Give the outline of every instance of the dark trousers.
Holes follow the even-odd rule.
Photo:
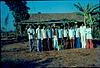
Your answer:
[[[47,39],[43,39],[43,43],[42,41],[43,45],[43,51],[48,51],[49,49],[47,43]]]
[[[62,45],[62,38],[58,38],[58,45]]]
[[[62,38],[58,38],[58,46],[61,48],[59,49],[64,49],[63,40]]]
[[[32,51],[34,45],[33,40],[34,39],[29,39],[29,50]]]
[[[69,41],[68,37],[64,37],[63,40],[64,38],[64,43],[63,46],[64,44],[64,49],[68,48]]]
[[[48,46],[49,50],[53,50],[52,39],[53,38],[48,38]]]

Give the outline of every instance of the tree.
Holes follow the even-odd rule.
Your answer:
[[[20,22],[20,21],[29,19],[30,15],[29,16],[28,11],[30,8],[26,6],[26,1],[22,0],[24,1],[20,0],[15,0],[17,1],[13,0],[5,0],[5,2],[9,8],[11,12],[12,10],[13,17],[15,18],[15,22]]]
[[[64,18],[62,19],[64,27],[67,22],[68,26],[70,24],[68,23],[70,20],[66,18]]]
[[[99,13],[100,14],[99,8],[100,10],[100,5],[99,4],[93,5],[92,5],[88,3],[87,6],[81,6],[81,4],[79,3],[73,5],[80,11],[82,12],[78,14],[84,16],[84,24],[86,25],[87,24],[92,25],[95,20],[96,20],[93,16]]]
[[[23,20],[25,20],[29,19],[30,15],[29,15],[28,11],[30,8],[26,6],[27,2],[23,0],[5,0],[6,5],[9,7],[10,11],[12,11],[12,14],[15,19],[16,27],[16,33],[19,34],[17,32],[19,31],[17,29],[21,28],[17,26],[18,24],[17,23]]]
[[[5,27],[2,27],[2,30],[0,31],[4,32],[5,31]]]

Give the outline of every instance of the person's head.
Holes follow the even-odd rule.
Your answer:
[[[65,29],[66,29],[65,25],[64,28]]]
[[[78,28],[78,25],[74,26],[77,28]]]
[[[88,29],[90,27],[88,23],[86,26]]]
[[[83,26],[84,26],[84,24],[80,25]]]
[[[48,25],[48,28],[50,28],[50,25]]]
[[[55,27],[55,23],[54,22],[53,27]]]
[[[31,24],[29,27],[30,28],[32,28]]]
[[[40,25],[38,25],[38,28],[40,28]]]
[[[43,26],[43,29],[45,29],[45,26]]]

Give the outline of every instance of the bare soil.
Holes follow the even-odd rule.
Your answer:
[[[17,67],[26,68],[35,68],[40,67],[38,68],[45,67],[84,67],[82,66],[87,67],[100,67],[100,44],[97,48],[89,49],[81,49],[83,48],[75,49],[77,48],[73,49],[67,49],[59,51],[54,51],[56,50],[50,51],[39,52],[33,51],[34,52],[29,52],[29,50],[27,46],[28,43],[26,41],[24,44],[20,43],[16,43],[7,45],[1,47],[1,58],[2,68],[19,68]]]

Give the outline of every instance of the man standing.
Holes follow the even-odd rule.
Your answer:
[[[80,26],[80,28],[81,40],[82,48],[86,48],[86,26],[82,24],[82,26]]]
[[[68,31],[69,32],[69,36],[71,48],[72,48],[76,47],[74,45],[74,41],[75,37],[74,39],[74,33],[75,33],[73,28],[71,27],[73,26],[71,26]]]
[[[36,30],[37,38],[37,51],[41,51],[42,50],[41,41],[41,33],[40,24]]]
[[[48,26],[47,31],[48,40],[48,44],[49,50],[53,50],[52,41],[52,28],[51,30],[50,26]]]
[[[49,49],[48,50],[47,39],[47,35],[46,30],[44,25],[42,30],[41,28],[42,41],[43,39],[42,44],[43,42],[43,51],[48,51]]]
[[[34,41],[33,43],[34,39],[34,35],[35,33],[34,28],[33,30],[31,24],[28,30],[27,30],[29,41],[29,48],[31,52],[32,50],[34,45]]]
[[[64,48],[63,43],[62,45],[63,35],[63,28],[62,30],[60,26],[58,29],[58,45],[62,48],[60,49]]]
[[[63,35],[64,43],[64,47],[65,49],[68,48],[68,42],[69,44],[68,39],[68,31],[64,25]]]

